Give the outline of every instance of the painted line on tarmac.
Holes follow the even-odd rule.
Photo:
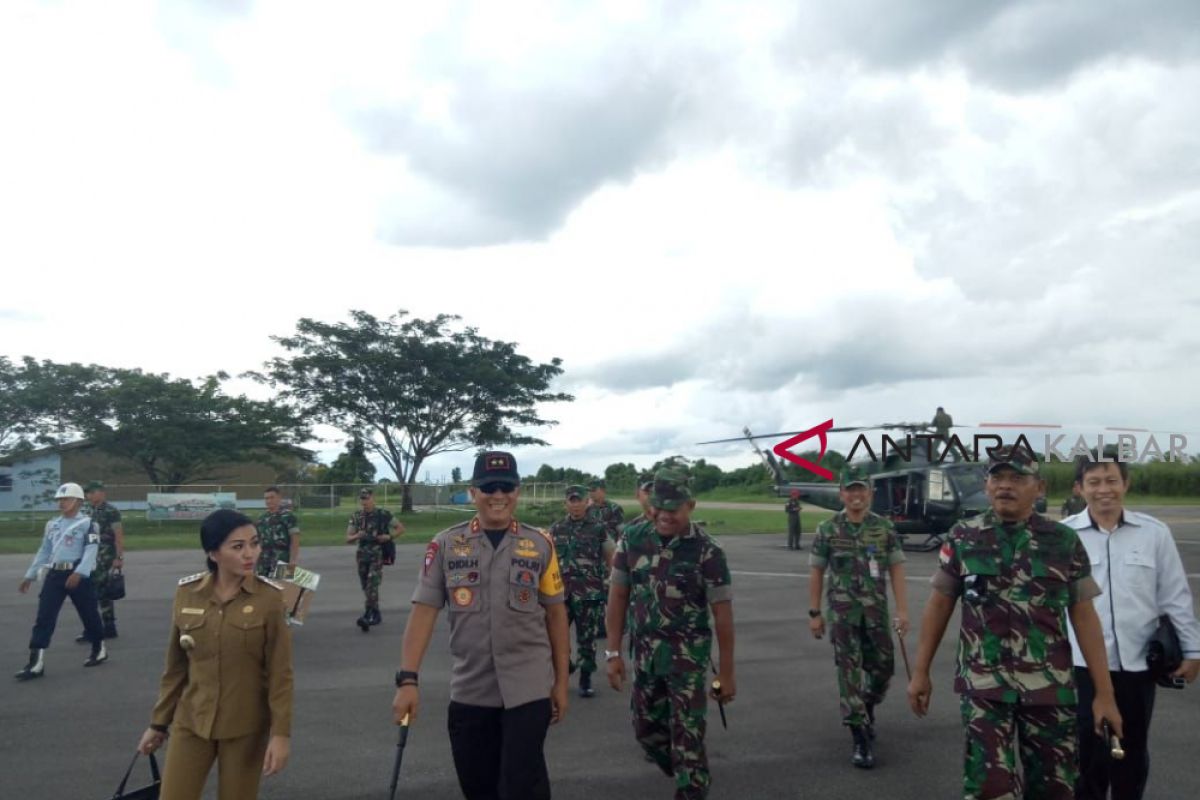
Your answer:
[[[810,578],[810,574],[804,573],[751,571],[737,570],[730,570],[732,575],[759,577],[795,578],[806,579]],[[932,576],[905,575],[906,581],[924,583],[928,583]],[[1188,579],[1200,581],[1200,573],[1186,573]]]

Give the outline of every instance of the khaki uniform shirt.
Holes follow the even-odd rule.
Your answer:
[[[271,736],[290,736],[293,684],[291,640],[279,585],[259,576],[247,576],[236,596],[223,605],[215,594],[215,576],[208,572],[181,579],[175,598],[165,668],[152,718],[152,725],[179,725],[206,739],[228,739],[247,735],[269,726]]]
[[[552,540],[541,530],[513,521],[498,548],[494,548],[476,518],[438,533],[429,544],[412,602],[439,608],[448,606],[452,663],[450,700],[476,706],[512,708],[549,697],[554,677],[544,606],[564,602],[564,586]]]

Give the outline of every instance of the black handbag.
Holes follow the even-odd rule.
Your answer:
[[[125,598],[126,594],[125,581],[123,573],[120,569],[113,569],[109,574],[108,578],[101,590],[102,599],[113,601]]]
[[[161,788],[161,778],[155,755],[149,754],[149,760],[152,778],[152,783],[139,789],[134,789],[127,792],[126,787],[139,754],[136,753],[118,787],[113,795],[111,800],[159,800]]]
[[[1158,625],[1148,644],[1146,660],[1148,669],[1158,685],[1168,688],[1183,688],[1183,681],[1172,677],[1172,673],[1181,667],[1183,659],[1182,649],[1175,629],[1168,615],[1161,615],[1158,620]]]

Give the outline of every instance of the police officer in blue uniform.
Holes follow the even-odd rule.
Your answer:
[[[44,670],[44,651],[49,646],[61,607],[69,596],[83,623],[87,640],[91,643],[91,654],[83,666],[93,667],[107,660],[102,627],[91,576],[96,564],[99,544],[99,530],[90,517],[80,513],[85,494],[78,483],[65,483],[59,487],[55,495],[61,514],[46,523],[43,542],[19,587],[21,594],[27,593],[40,571],[45,570],[44,584],[39,596],[38,611],[29,646],[29,663],[14,676],[21,681],[43,676]]]

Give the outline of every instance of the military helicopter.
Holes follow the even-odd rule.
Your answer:
[[[886,458],[854,461],[869,474],[872,492],[872,511],[891,520],[900,535],[904,549],[923,552],[939,549],[946,533],[959,521],[982,513],[990,504],[984,490],[986,471],[984,465],[976,461],[941,459],[942,449],[918,446],[912,446],[888,453]],[[788,480],[774,454],[761,450],[755,439],[790,437],[796,432],[753,435],[749,428],[743,428],[743,436],[700,443],[713,444],[746,440],[761,458],[775,480],[774,490],[778,496],[787,496],[797,490],[802,501],[835,511],[843,507],[836,481],[797,482]],[[828,433],[874,430],[898,430],[910,434],[934,435],[932,424],[899,422],[867,426],[825,428]],[[925,534],[923,542],[907,541],[913,534]],[[1045,498],[1040,498],[1039,510],[1045,510]],[[898,445],[910,440],[898,436]],[[934,458],[929,458],[928,450],[934,450]]]

